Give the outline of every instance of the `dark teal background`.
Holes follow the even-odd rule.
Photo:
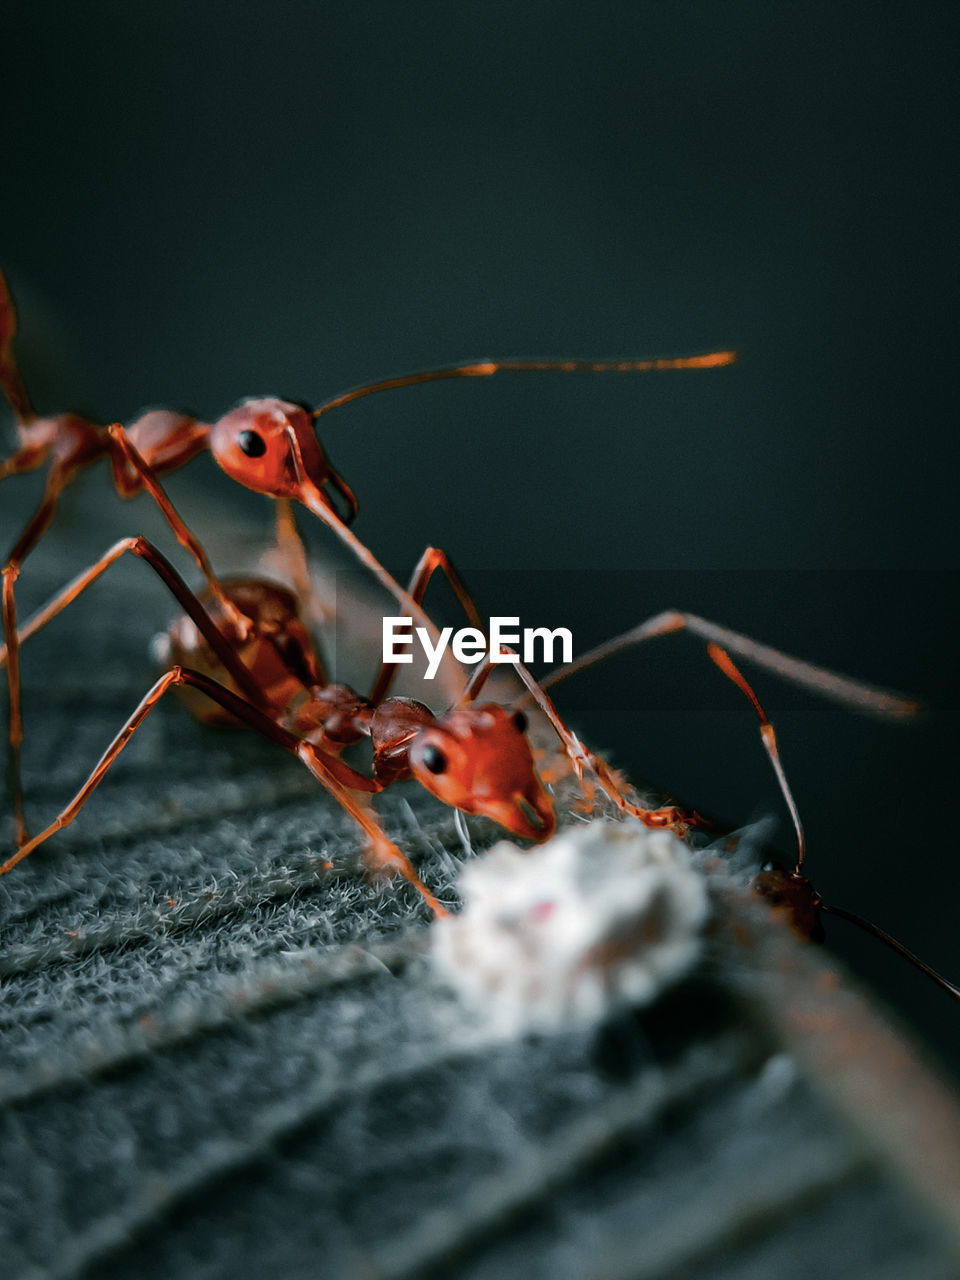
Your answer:
[[[9,4],[4,12],[1,257],[22,306],[24,372],[41,408],[80,407],[106,422],[151,403],[184,404],[211,418],[244,394],[270,392],[316,401],[359,381],[485,355],[660,355],[736,346],[744,355],[735,370],[635,378],[518,378],[431,387],[375,398],[327,419],[323,439],[362,502],[357,532],[399,573],[431,542],[444,547],[479,587],[484,610],[570,626],[583,647],[668,605],[688,608],[843,671],[925,695],[935,712],[922,729],[879,727],[757,680],[761,697],[779,714],[783,755],[809,827],[812,865],[825,896],[871,916],[958,979],[954,831],[957,400],[956,6],[609,3],[171,4]],[[776,799],[750,716],[688,642],[675,641],[674,658],[643,656],[569,689],[585,733],[638,775],[736,821],[773,808]],[[830,934],[951,1051],[957,1013],[942,996],[837,924]],[[268,536],[266,506],[197,461],[169,486],[201,531],[238,517]],[[661,595],[635,599],[630,574],[656,570]],[[17,481],[20,510],[37,478]]]

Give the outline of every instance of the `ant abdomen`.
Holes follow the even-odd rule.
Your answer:
[[[300,619],[297,597],[283,587],[261,580],[241,579],[222,583],[225,597],[249,623],[243,635],[238,632],[235,619],[226,616],[222,604],[209,590],[198,597],[211,619],[263,693],[263,702],[279,711],[285,709],[304,688],[325,684],[325,678],[308,631]],[[231,676],[188,615],[177,616],[155,647],[155,655],[165,664],[178,664],[218,681],[234,692],[239,692]],[[235,716],[187,686],[178,691],[192,713],[206,724],[238,725]]]

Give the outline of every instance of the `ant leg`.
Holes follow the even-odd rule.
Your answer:
[[[162,553],[144,537],[128,537],[117,542],[92,565],[73,580],[33,615],[17,632],[17,643],[20,647],[74,601],[113,564],[128,552],[142,559],[152,567],[197,626],[200,632],[244,695],[256,705],[265,706],[262,691],[229,642],[207,613],[203,605]],[[0,667],[8,660],[8,648],[0,646]]]
[[[839,675],[796,658],[694,615],[668,610],[655,615],[634,628],[594,648],[573,661],[547,674],[540,684],[545,689],[587,667],[633,645],[684,629],[708,642],[708,653],[718,665],[750,699],[761,720],[761,731],[765,747],[776,772],[798,835],[798,874],[804,858],[804,841],[802,825],[779,760],[774,733],[756,697],[725,651],[731,650],[801,686],[861,710],[897,718],[908,718],[919,711],[917,702]]]
[[[540,709],[549,719],[563,746],[579,781],[584,784],[584,770],[589,770],[595,777],[604,791],[620,810],[629,814],[652,828],[667,827],[682,835],[692,825],[702,825],[702,819],[695,813],[689,813],[675,806],[649,809],[632,804],[613,772],[603,759],[587,749],[580,739],[566,724],[560,716],[552,700],[526,667],[518,659],[512,663],[519,677]],[[489,672],[479,673],[471,697],[475,696]]]
[[[11,552],[7,562],[7,567],[18,572],[27,556],[41,538],[53,519],[58,506],[60,495],[71,477],[71,473],[55,465],[48,474],[41,504],[34,513]]]
[[[442,571],[472,626],[480,630],[484,629],[475,604],[461,577],[444,551],[434,547],[426,547],[413,573],[408,590],[413,598],[420,603],[435,572]]]
[[[0,385],[20,425],[35,420],[36,415],[18,368],[12,349],[17,330],[17,315],[15,306],[4,276],[0,270]],[[0,476],[11,473],[0,471]]]
[[[421,604],[431,579],[438,570],[443,572],[472,626],[485,634],[477,609],[465,585],[445,552],[438,548],[426,547],[412,575],[408,589],[409,595],[417,605]],[[370,698],[371,703],[375,706],[384,700],[395,677],[398,664],[383,661]]]
[[[359,782],[367,792],[379,790],[376,783],[357,774],[341,763],[325,756],[310,744],[284,729],[255,707],[209,678],[187,668],[175,666],[156,681],[113,740],[90,775],[70,802],[47,827],[22,846],[0,866],[0,875],[5,874],[54,834],[71,824],[127,743],[168,689],[181,685],[196,688],[257,732],[297,757],[358,823],[370,839],[370,862],[375,869],[398,871],[415,886],[437,916],[446,914],[443,907],[416,875],[408,859],[389,840],[373,816],[359,805],[347,788]]]
[[[4,632],[9,641],[8,688],[8,741],[7,764],[8,786],[12,798],[16,845],[21,846],[28,838],[29,834],[25,819],[21,763],[21,752],[23,737],[19,658],[17,635],[16,610],[13,586],[15,579],[15,571],[3,571],[2,612]]]
[[[120,541],[33,616],[22,629],[17,628],[13,586],[19,567],[5,570],[3,576],[3,619],[7,643],[0,651],[0,666],[6,663],[10,698],[9,727],[9,771],[18,848],[28,840],[28,832],[25,824],[20,754],[23,740],[22,701],[19,650],[22,643],[36,633],[74,600],[112,564],[128,551],[147,561],[159,575],[194,622],[237,685],[252,702],[262,706],[264,702],[262,692],[230,644],[208,616],[202,605],[173,567],[159,551],[143,538],[128,538]],[[22,550],[23,538],[17,549]]]
[[[48,448],[44,446],[23,446],[7,459],[0,463],[0,480],[12,475],[25,473],[36,469],[45,461],[48,455]]]
[[[460,699],[460,703],[468,703],[476,700],[493,671],[493,665],[491,660],[488,656],[474,668]]]
[[[262,558],[262,564],[281,573],[291,584],[309,621],[318,626],[328,623],[336,611],[323,604],[319,598],[312,579],[305,547],[297,526],[290,498],[277,498],[276,503],[276,546]]]
[[[918,714],[921,706],[917,701],[832,672],[819,666],[797,659],[778,650],[692,614],[669,610],[654,615],[636,627],[598,646],[545,676],[541,683],[545,688],[628,647],[662,635],[684,630],[749,660],[798,685],[861,711],[891,718],[910,718]]]
[[[24,812],[21,771],[21,752],[23,737],[22,707],[17,620],[14,586],[26,557],[42,536],[55,515],[60,494],[68,479],[68,474],[54,466],[49,472],[43,499],[15,546],[2,571],[2,618],[7,650],[7,678],[9,697],[8,724],[8,776],[13,805],[16,839],[18,846],[28,838]]]
[[[288,433],[289,446],[297,474],[296,497],[349,548],[354,556],[394,598],[416,623],[425,628],[434,639],[438,634],[436,627],[408,591],[404,590],[374,555],[331,508],[322,491],[308,476],[296,432],[291,427]],[[345,488],[341,479],[340,485]]]
[[[114,448],[119,454],[121,459],[129,463],[140,475],[144,485],[156,502],[181,545],[190,553],[200,569],[224,614],[242,637],[249,633],[249,621],[226,596],[214,572],[204,549],[178,513],[162,488],[153,469],[148,465],[131,441],[120,423],[114,423],[107,427],[107,432]]]
[[[791,816],[796,834],[798,855],[793,875],[802,877],[806,846],[804,832],[798,809],[786,778],[779,755],[774,727],[769,720],[754,691],[724,649],[711,641],[707,646],[708,656],[717,666],[741,691],[751,703],[759,719],[762,742],[776,774],[781,791]]]
[[[634,373],[717,368],[736,362],[736,352],[728,350],[687,357],[609,360],[557,359],[494,359],[455,365],[387,379],[361,386],[340,394],[326,402],[313,411],[314,420],[335,409],[371,394],[430,382],[461,378],[488,377],[500,372],[613,373]]]
[[[325,756],[307,741],[301,741],[295,752],[300,759],[364,830],[369,840],[366,857],[369,869],[374,872],[393,872],[401,875],[415,887],[438,918],[446,916],[447,912],[417,876],[410,861],[388,838],[370,812],[360,807],[333,772],[335,766],[346,767],[334,757]],[[368,790],[381,790],[380,784],[364,778]]]

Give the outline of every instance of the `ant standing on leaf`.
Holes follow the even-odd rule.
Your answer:
[[[41,418],[35,411],[12,352],[18,317],[5,280],[0,272],[0,385],[16,418],[20,447],[0,467],[0,479],[49,464],[43,498],[2,568],[2,610],[9,695],[9,755],[17,844],[27,841],[20,776],[20,753],[23,737],[17,617],[14,588],[25,559],[54,519],[61,493],[80,471],[106,457],[110,464],[115,487],[120,497],[131,497],[145,489],[151,493],[179,541],[195,559],[218,606],[241,637],[250,622],[222,590],[206,555],[161,489],[157,475],[180,467],[206,448],[229,476],[245,487],[277,499],[277,538],[306,604],[310,602],[309,575],[290,504],[298,501],[325,523],[407,611],[429,627],[422,611],[346,524],[358,514],[355,494],[329,461],[316,436],[313,424],[323,415],[370,394],[440,380],[491,376],[499,372],[627,373],[720,367],[734,362],[735,352],[726,351],[691,357],[614,360],[488,360],[445,367],[374,382],[337,395],[314,410],[276,398],[249,399],[210,425],[171,411],[154,409],[125,428],[117,422],[104,428],[70,413]],[[118,544],[74,584],[78,593],[130,547]]]

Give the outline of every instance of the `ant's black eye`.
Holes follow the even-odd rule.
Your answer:
[[[512,720],[515,726],[522,734],[528,728],[528,720],[527,716],[521,709],[513,714]]]
[[[261,435],[251,430],[243,430],[237,437],[237,444],[241,451],[248,457],[255,458],[263,456],[266,451],[266,444]]]
[[[433,745],[428,745],[421,751],[421,760],[425,768],[433,774],[440,774],[445,770],[447,763],[445,755],[440,749]]]

